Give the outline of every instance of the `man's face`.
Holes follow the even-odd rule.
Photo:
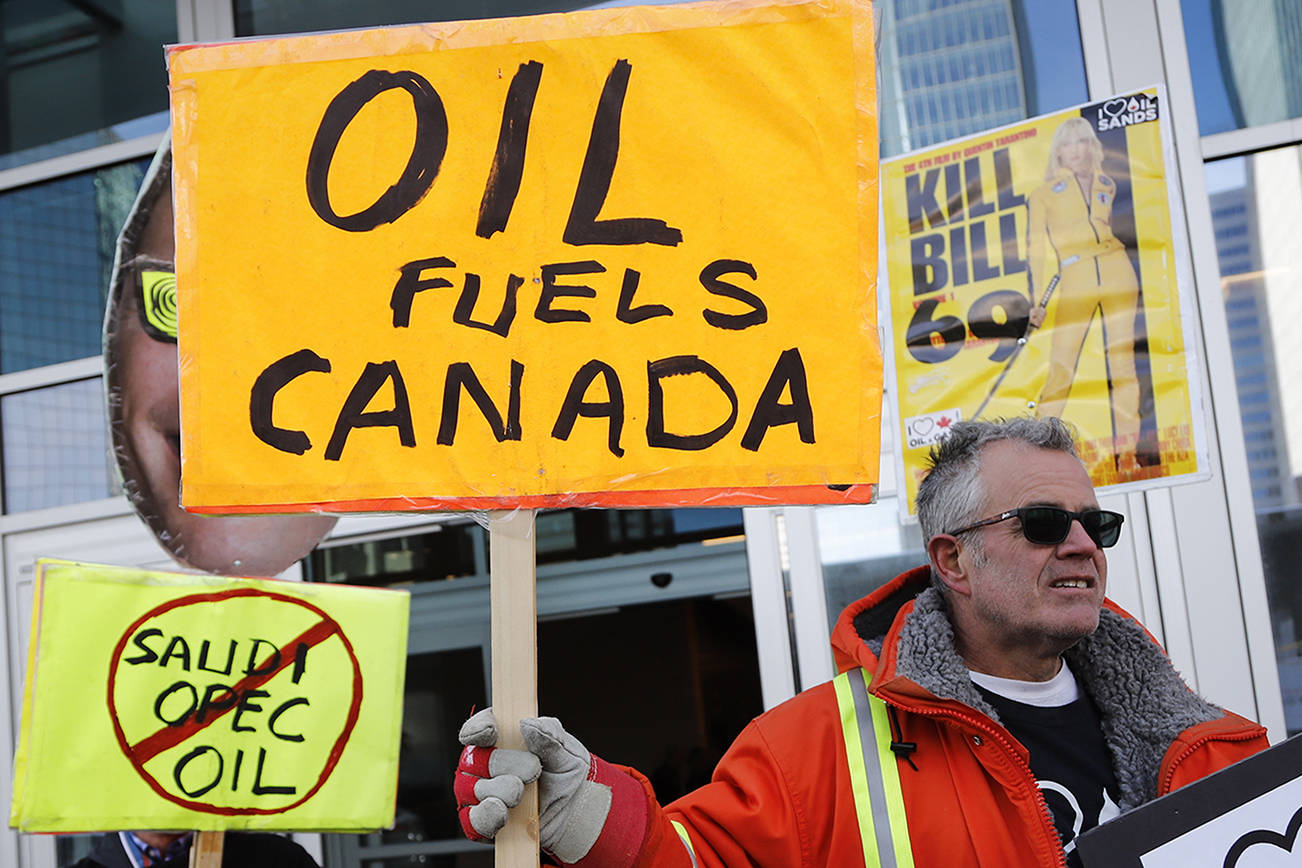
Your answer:
[[[967,594],[951,595],[965,610],[962,641],[980,655],[1006,655],[1014,662],[1021,653],[1049,660],[1095,630],[1106,590],[1106,557],[1077,520],[1073,521],[1067,538],[1057,545],[1032,544],[1023,536],[1019,519],[1013,518],[969,532],[982,537],[963,546],[959,556],[967,579]],[[983,448],[980,477],[987,496],[980,519],[1025,506],[1053,506],[1076,512],[1099,508],[1093,488],[1080,461],[1068,454],[1011,441],[998,441]]]
[[[113,441],[129,497],[164,547],[181,563],[210,572],[269,577],[285,570],[313,549],[335,523],[335,517],[324,515],[299,516],[213,517],[188,513],[180,508],[180,440],[177,344],[150,335],[142,324],[140,288],[129,267],[123,267],[126,277],[111,315],[107,353],[117,399],[110,407]],[[154,204],[133,260],[171,265],[175,254],[171,198],[165,191]]]

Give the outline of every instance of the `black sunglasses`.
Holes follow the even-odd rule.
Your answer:
[[[1020,520],[1022,533],[1029,542],[1042,545],[1056,545],[1064,541],[1070,533],[1072,522],[1078,521],[1095,544],[1101,548],[1111,547],[1118,542],[1125,516],[1119,513],[1105,510],[1089,510],[1078,512],[1047,506],[1033,506],[1011,510],[952,532],[949,535],[955,535],[1016,517]]]
[[[129,290],[135,292],[141,327],[150,337],[161,342],[177,343],[177,303],[175,270],[172,263],[138,257],[124,266],[123,271],[128,272]]]

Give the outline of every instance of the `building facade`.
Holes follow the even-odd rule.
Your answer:
[[[1207,479],[1105,498],[1103,506],[1127,513],[1126,535],[1109,554],[1111,596],[1145,621],[1195,688],[1214,701],[1267,724],[1275,740],[1302,729],[1302,593],[1289,568],[1302,540],[1302,376],[1293,323],[1302,324],[1302,99],[1298,5],[1287,0],[878,0],[879,98],[883,157],[1154,83],[1165,85],[1175,147],[1167,162],[1180,184],[1172,214],[1197,308],[1196,358],[1210,442]],[[49,556],[165,568],[174,566],[123,497],[109,449],[102,384],[101,325],[115,238],[167,123],[163,44],[304,31],[570,10],[579,0],[331,0],[8,0],[0,8],[0,562],[3,571],[0,790],[10,791],[36,557]],[[570,722],[597,753],[647,770],[664,796],[693,787],[748,718],[833,674],[827,634],[839,608],[925,558],[917,527],[899,520],[889,409],[885,411],[880,501],[870,506],[728,510],[556,511],[538,516],[539,695],[544,710]],[[489,865],[492,851],[459,838],[449,788],[458,722],[490,696],[487,543],[485,529],[472,515],[347,516],[289,577],[409,587],[413,598],[396,828],[368,835],[309,836],[304,840],[330,868],[371,864]],[[26,836],[0,832],[0,865],[55,868],[85,850],[85,838]],[[584,688],[603,684],[600,703]]]

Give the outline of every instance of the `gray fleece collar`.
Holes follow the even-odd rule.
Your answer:
[[[1126,810],[1155,799],[1160,762],[1171,743],[1188,727],[1223,717],[1224,711],[1195,695],[1177,673],[1168,658],[1137,623],[1106,608],[1101,611],[1099,629],[1064,654],[1082,689],[1092,698],[1100,712],[1105,739],[1114,760],[1114,770],[1120,791],[1119,807]],[[997,711],[977,692],[959,655],[942,595],[932,587],[921,592],[899,633],[896,673],[915,682],[938,697],[962,702],[999,723]],[[863,637],[871,648],[879,649],[885,636]]]

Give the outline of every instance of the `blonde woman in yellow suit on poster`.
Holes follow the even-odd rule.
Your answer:
[[[1122,242],[1112,233],[1111,220],[1117,183],[1101,171],[1103,148],[1091,124],[1083,118],[1070,118],[1059,126],[1053,137],[1044,183],[1029,196],[1029,255],[1035,300],[1043,301],[1043,294],[1054,274],[1048,261],[1050,247],[1057,256],[1059,282],[1051,300],[1055,307],[1048,375],[1037,406],[1037,415],[1061,417],[1069,395],[1086,335],[1096,312],[1101,316],[1114,422],[1114,450],[1118,469],[1124,477],[1138,470],[1136,451],[1140,431],[1139,390],[1135,367],[1135,322],[1139,299],[1138,279]],[[1037,305],[1031,309],[1030,325],[1036,329],[1046,321],[1046,307]]]

